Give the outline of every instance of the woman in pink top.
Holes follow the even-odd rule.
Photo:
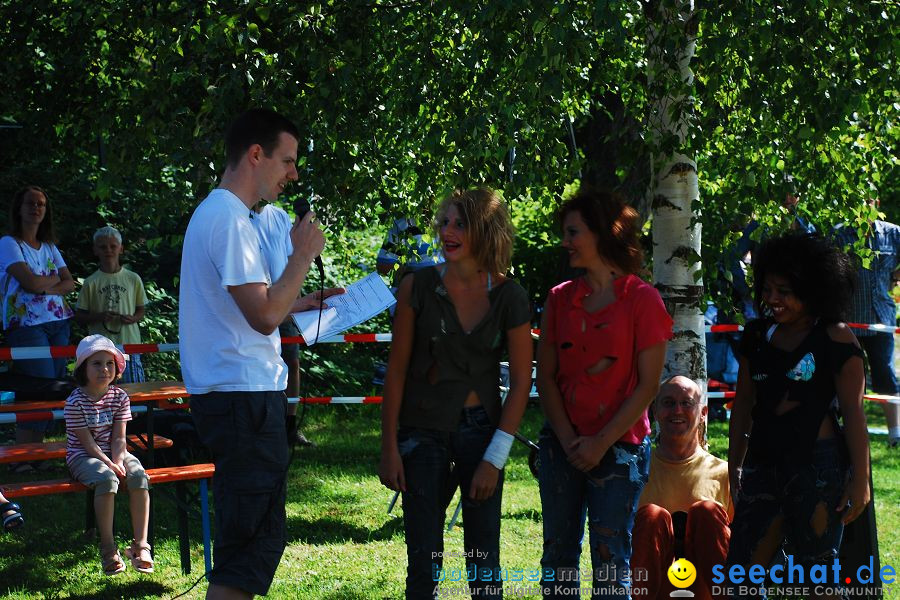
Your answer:
[[[612,194],[583,188],[558,210],[563,232],[562,247],[568,251],[570,267],[585,269],[584,275],[553,288],[545,301],[538,357],[537,384],[547,422],[541,434],[539,482],[543,509],[544,549],[542,559],[542,581],[546,597],[567,597],[566,589],[592,585],[577,578],[586,514],[589,519],[594,598],[621,598],[629,582],[628,568],[631,552],[631,531],[639,497],[648,476],[650,448],[647,409],[657,391],[672,323],[657,291],[634,274],[643,267],[637,213]]]

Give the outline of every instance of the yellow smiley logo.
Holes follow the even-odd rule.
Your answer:
[[[668,578],[672,585],[677,588],[686,588],[693,584],[696,579],[696,570],[693,564],[688,560],[681,558],[672,563],[668,570]]]

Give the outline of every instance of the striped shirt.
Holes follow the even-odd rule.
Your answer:
[[[866,247],[873,251],[872,261],[867,269],[860,267],[857,273],[858,278],[852,304],[849,322],[867,324],[880,324],[896,327],[896,311],[894,301],[890,294],[892,273],[900,267],[900,226],[880,220],[872,222],[872,227],[864,242]],[[858,234],[854,226],[845,224],[837,227],[835,233],[836,240],[847,250],[852,251],[852,246],[858,239]],[[877,331],[861,330],[854,330],[856,336],[876,335]]]
[[[64,411],[67,433],[66,462],[70,465],[74,458],[90,456],[79,441],[75,430],[88,428],[102,452],[110,457],[112,427],[114,422],[125,422],[131,420],[130,401],[125,391],[115,386],[109,386],[108,390],[98,401],[94,401],[79,388],[75,389],[66,400]]]

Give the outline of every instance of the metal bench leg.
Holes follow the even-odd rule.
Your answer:
[[[208,580],[208,574],[212,569],[211,546],[210,523],[208,497],[208,480],[202,478],[199,483],[200,487],[201,516],[204,551],[204,555],[205,567]]]
[[[191,570],[189,546],[189,540],[188,517],[186,507],[187,502],[186,495],[186,491],[183,482],[176,482],[176,494],[177,500],[180,558],[182,571],[185,575],[190,574]]]
[[[148,532],[147,530],[148,543],[151,547],[151,556],[155,558],[156,554],[155,553],[154,518],[154,508],[153,495],[154,497],[152,486],[148,491]]]
[[[453,515],[450,520],[447,526],[447,532],[451,532],[461,512],[462,506],[462,496],[461,496]]]
[[[93,490],[87,490],[85,493],[86,502],[85,503],[85,535],[94,535],[96,528],[96,521],[94,505],[94,495]]]
[[[387,510],[387,514],[391,514],[392,511],[400,495],[400,491],[396,491],[389,503]]]

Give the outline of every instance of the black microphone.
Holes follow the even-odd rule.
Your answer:
[[[301,220],[311,209],[309,201],[305,199],[301,198],[295,201],[293,205],[293,209],[296,216],[297,220]],[[324,269],[321,256],[316,256],[314,260],[320,275],[322,282],[324,282]]]

